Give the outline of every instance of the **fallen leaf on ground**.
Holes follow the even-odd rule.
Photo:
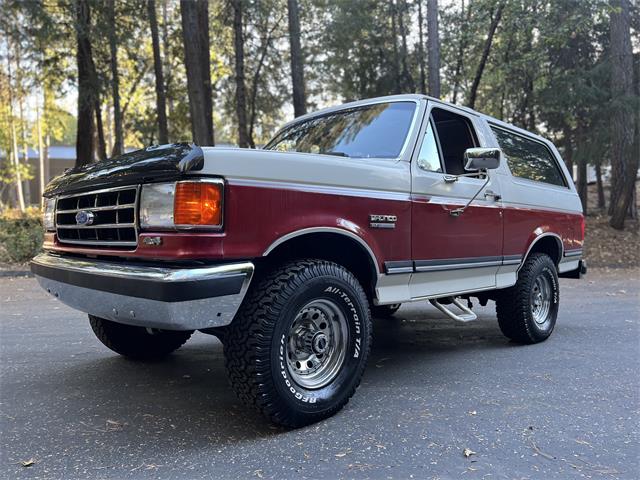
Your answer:
[[[123,429],[126,424],[126,423],[119,422],[114,420],[107,419],[106,422],[106,427],[107,431],[119,431]]]
[[[465,448],[463,451],[463,455],[467,458],[468,458],[471,456],[476,454],[477,453],[468,448]]]
[[[24,467],[29,467],[35,464],[36,462],[37,461],[33,458],[28,459],[30,460],[26,460],[20,461],[20,464]]]

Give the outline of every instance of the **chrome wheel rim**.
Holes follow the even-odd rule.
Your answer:
[[[335,379],[344,361],[346,355],[348,336],[347,322],[344,314],[337,304],[327,299],[317,299],[307,304],[298,312],[289,331],[287,342],[287,365],[288,371],[294,381],[303,388],[310,389],[317,389],[325,386]]]
[[[543,326],[547,322],[551,306],[551,286],[549,280],[545,275],[541,274],[535,279],[531,294],[531,311],[533,319],[539,326]]]

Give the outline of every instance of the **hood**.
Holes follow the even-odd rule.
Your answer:
[[[202,170],[204,163],[203,149],[193,144],[178,143],[151,147],[128,153],[99,162],[93,163],[70,169],[52,180],[45,189],[44,196],[48,197],[62,193],[68,193],[136,183],[143,183],[151,180],[156,181],[177,179],[185,175],[189,172]]]

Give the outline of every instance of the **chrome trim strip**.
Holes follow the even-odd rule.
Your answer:
[[[60,195],[56,196],[56,199],[64,199],[74,197],[78,197],[96,194],[117,191],[137,188],[140,186],[136,184],[131,184],[133,185],[121,186],[119,187],[105,188],[97,190],[83,191],[65,195]]]
[[[466,269],[488,267],[494,266],[498,266],[502,265],[502,260],[497,260],[495,261],[475,261],[460,263],[452,263],[433,265],[426,265],[418,266],[416,261],[415,271],[418,272],[441,271],[446,270],[453,270]]]
[[[564,253],[564,257],[582,256],[583,252],[583,250],[581,247],[580,249],[576,249],[566,250]]]
[[[263,252],[262,256],[266,256],[270,253],[277,247],[288,240],[302,235],[314,233],[335,233],[347,236],[357,241],[368,253],[375,267],[376,275],[380,275],[378,260],[370,246],[360,237],[352,232],[347,230],[335,227],[312,227],[291,232],[280,237],[276,240]]]
[[[518,255],[510,255],[508,256],[493,256],[424,260],[408,261],[389,261],[385,262],[385,269],[387,274],[394,274],[420,272],[439,271],[478,268],[507,265],[519,265],[522,261],[522,256]]]
[[[410,193],[348,187],[328,186],[291,182],[279,182],[275,181],[238,178],[226,178],[229,185],[254,187],[265,188],[294,190],[312,193],[329,194],[391,200],[402,201],[411,201]]]
[[[130,204],[125,204],[109,206],[95,207],[80,208],[76,209],[64,210],[58,210],[55,212],[61,214],[68,213],[75,213],[79,211],[86,210],[96,211],[107,210],[117,210],[129,208],[135,208],[137,204],[134,203]]]
[[[58,225],[57,228],[60,229],[90,229],[113,228],[135,228],[136,225],[133,223],[123,223],[121,224],[109,224],[87,225]],[[96,243],[100,243],[100,239],[93,242]],[[63,241],[66,242],[66,240]]]
[[[388,274],[413,273],[414,269],[414,265],[413,261],[407,260],[409,261],[386,261],[384,264],[387,275]]]
[[[76,272],[115,282],[126,280],[149,282],[149,288],[155,288],[176,285],[186,282],[211,281],[221,280],[238,275],[245,275],[239,293],[184,301],[165,301],[120,294],[68,283],[36,274],[36,278],[43,288],[67,305],[80,311],[117,322],[131,325],[172,330],[194,330],[228,325],[233,319],[250,285],[255,266],[250,262],[244,262],[192,268],[177,268],[155,267],[93,260],[88,258],[64,257],[44,253],[35,257],[32,262],[36,265],[64,272]],[[172,286],[168,291],[174,291]]]
[[[523,262],[517,271],[524,265],[524,260],[526,260],[530,252],[535,244],[542,238],[550,236],[554,237],[558,243],[560,248],[560,259],[562,259],[564,254],[564,246],[562,240],[560,236],[554,233],[550,232],[546,232],[539,235],[532,241],[527,250],[523,258]]]

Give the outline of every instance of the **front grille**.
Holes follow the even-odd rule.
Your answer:
[[[56,206],[56,228],[58,240],[62,243],[96,246],[106,246],[129,247],[137,245],[137,227],[138,223],[137,212],[138,194],[139,190],[138,186],[128,186],[59,197]]]

